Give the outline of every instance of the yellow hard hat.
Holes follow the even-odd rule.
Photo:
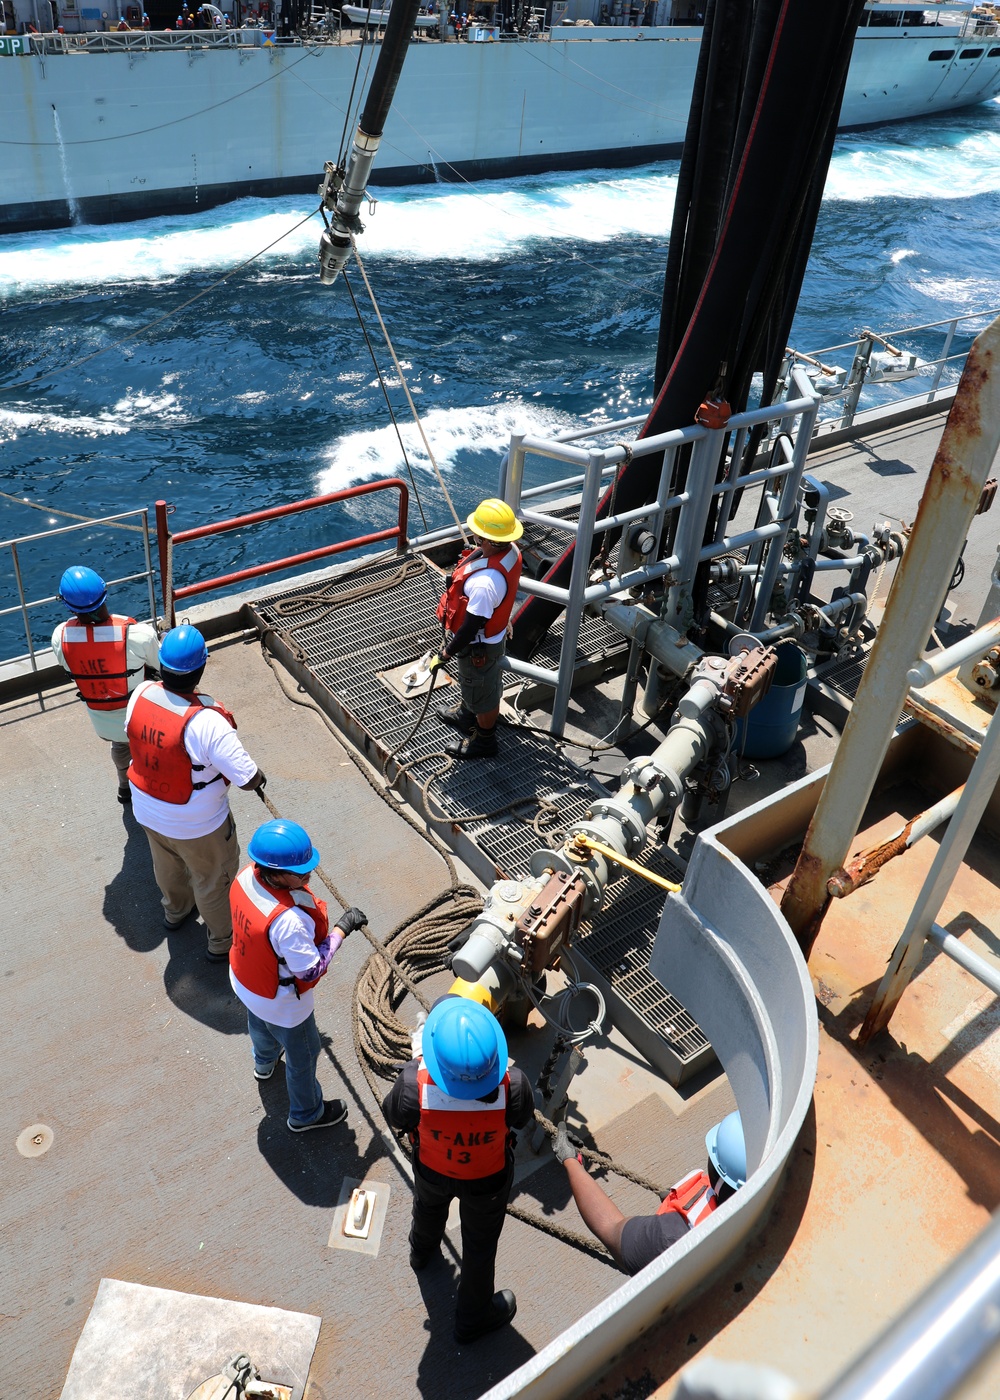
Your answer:
[[[507,503],[497,498],[488,498],[480,503],[476,510],[467,518],[468,528],[477,535],[499,542],[515,541],[523,535],[523,526]]]
[[[472,983],[460,977],[454,980],[448,991],[448,995],[462,997],[478,1003],[491,1011],[495,1011],[496,1007],[489,991],[481,982]]]

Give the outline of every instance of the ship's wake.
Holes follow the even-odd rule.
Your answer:
[[[618,244],[667,240],[673,208],[678,165],[676,161],[626,171],[593,171],[470,184],[436,184],[377,190],[378,204],[361,242],[367,257],[446,265],[495,261],[536,251],[543,256],[565,256],[569,251],[598,263],[607,256],[601,249]],[[310,211],[310,200],[296,197],[270,200],[248,199],[199,214],[111,226],[93,226],[0,238],[0,297],[13,298],[76,287],[110,287],[124,283],[166,283],[191,275],[225,273],[280,238],[280,242],[253,263],[248,275],[268,278],[268,266],[280,265],[281,276],[312,277],[320,228],[319,217],[290,232]],[[878,201],[959,201],[1000,191],[1000,104],[992,102],[955,114],[839,137],[826,188],[827,201],[845,204]]]

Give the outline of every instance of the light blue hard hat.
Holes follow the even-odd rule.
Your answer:
[[[248,844],[248,854],[254,863],[272,869],[305,874],[316,868],[321,858],[305,829],[297,823],[282,818],[264,823],[255,831]]]
[[[425,1064],[435,1084],[451,1097],[470,1100],[486,1096],[496,1089],[506,1072],[508,1052],[504,1033],[494,1015],[479,1003],[457,996],[449,996],[440,1001],[431,1009],[423,1029],[422,1053]]]
[[[95,611],[105,603],[107,596],[107,588],[102,578],[90,567],[75,565],[66,569],[61,578],[58,595],[65,605],[74,611],[86,613]]]
[[[159,654],[161,667],[178,674],[194,673],[208,661],[208,650],[203,636],[197,628],[187,624],[183,624],[167,632],[160,643]]]
[[[745,1184],[747,1174],[745,1141],[739,1111],[734,1111],[708,1131],[705,1141],[709,1157],[720,1178],[734,1190]]]

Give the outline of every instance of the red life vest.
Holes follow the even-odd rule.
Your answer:
[[[465,620],[469,601],[464,591],[465,583],[471,574],[484,569],[493,569],[505,579],[506,594],[491,616],[488,626],[483,628],[485,640],[494,641],[503,638],[514,606],[522,565],[522,557],[516,546],[512,545],[503,554],[486,556],[477,548],[463,553],[454,572],[446,577],[446,588],[438,604],[437,616],[449,633],[455,633]]]
[[[694,1170],[672,1187],[658,1209],[657,1215],[672,1212],[680,1214],[691,1228],[702,1222],[717,1208],[719,1203],[709,1177],[704,1171]]]
[[[204,765],[193,763],[184,745],[184,733],[190,720],[204,709],[211,709],[223,716],[235,730],[236,722],[231,713],[222,706],[199,694],[181,695],[165,689],[161,683],[151,682],[137,688],[136,697],[126,728],[132,759],[128,772],[129,779],[139,790],[156,799],[176,805],[185,805],[194,793],[221,779],[228,786],[228,781],[221,773],[206,782],[195,781],[193,773],[204,771]]]
[[[127,660],[128,628],[137,621],[132,617],[113,615],[106,621],[96,624],[82,623],[78,617],[73,617],[64,625],[60,639],[62,653],[68,670],[88,708],[98,711],[111,711],[126,708],[130,693],[128,681],[131,676],[141,673],[144,668],[142,664],[129,671]]]
[[[241,985],[258,996],[274,999],[280,986],[295,986],[296,996],[314,986],[319,978],[307,980],[289,975],[287,965],[270,940],[270,925],[284,910],[299,907],[312,919],[314,926],[314,941],[318,947],[327,938],[329,923],[326,903],[315,897],[307,887],[294,890],[276,889],[257,878],[254,865],[250,864],[243,869],[230,887],[233,934],[233,941],[230,952],[230,966]],[[285,968],[285,975],[281,975],[280,968]]]
[[[493,1103],[453,1098],[436,1086],[421,1059],[417,1073],[420,1107],[420,1118],[416,1136],[421,1166],[445,1176],[465,1180],[489,1177],[505,1169],[507,1133],[506,1113],[510,1084],[509,1075],[505,1074]]]

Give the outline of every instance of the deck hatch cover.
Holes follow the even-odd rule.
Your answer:
[[[402,703],[379,682],[378,673],[415,658],[437,642],[434,614],[442,577],[431,568],[392,588],[331,611],[321,597],[324,585],[308,584],[249,604],[261,627],[285,634],[289,645],[332,698],[330,713],[335,718],[341,709],[386,752],[392,751],[415,724],[423,697]],[[453,836],[448,821],[464,821],[468,835],[496,866],[511,873],[526,872],[531,854],[588,811],[595,797],[607,790],[564,757],[549,741],[515,725],[507,725],[502,740],[506,762],[491,768],[488,788],[479,765],[456,765],[430,785],[434,808],[447,818],[433,827],[447,841]],[[581,949],[651,1031],[662,1037],[683,1063],[705,1051],[707,1038],[681,1005],[648,971],[649,955],[662,907],[662,891],[631,878],[617,880],[609,889],[606,905],[582,938]],[[433,757],[454,734],[431,714],[398,759],[410,765],[418,783],[430,777],[439,761]],[[372,561],[331,581],[330,594],[389,579],[400,569],[397,556]],[[584,660],[622,641],[600,620],[588,619],[580,633]],[[533,797],[560,799],[558,826],[540,813],[540,805],[528,803],[485,820],[468,822],[471,815]],[[649,866],[675,880],[682,874],[663,853],[653,852]],[[302,612],[290,617],[280,605],[309,596]]]

